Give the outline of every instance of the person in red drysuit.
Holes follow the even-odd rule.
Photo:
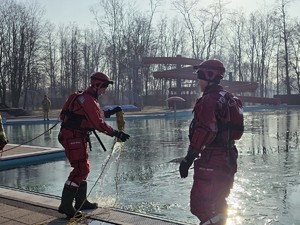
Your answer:
[[[220,128],[220,123],[225,112],[225,105],[226,99],[220,93],[225,92],[219,83],[223,77],[225,70],[223,63],[215,59],[211,59],[203,62],[197,67],[197,76],[200,88],[203,93],[202,97],[198,99],[193,109],[194,117],[190,125],[189,135],[190,143],[187,154],[180,164],[179,170],[181,178],[186,178],[190,167],[194,162],[194,170],[193,185],[190,194],[190,207],[191,213],[198,217],[200,221],[200,225],[206,225],[213,224],[222,225],[226,223],[227,215],[227,205],[226,200],[233,185],[234,175],[237,170],[237,161],[238,153],[233,140],[223,138],[227,136]]]
[[[97,203],[90,203],[86,198],[87,188],[87,184],[86,180],[90,171],[90,166],[88,158],[88,145],[90,132],[96,130],[112,137],[116,137],[123,142],[129,139],[129,135],[123,132],[114,129],[103,120],[104,117],[108,117],[122,110],[119,106],[111,110],[103,111],[97,102],[98,96],[104,94],[107,87],[113,83],[108,76],[101,72],[95,72],[91,77],[91,85],[85,91],[72,93],[65,103],[60,114],[60,118],[62,122],[60,131],[58,137],[59,141],[65,149],[65,153],[73,169],[70,173],[68,178],[64,185],[62,194],[61,203],[58,209],[60,213],[66,214],[68,218],[78,218],[82,217],[82,212],[78,210],[93,209],[98,207]],[[73,202],[75,198],[75,207],[74,209]]]

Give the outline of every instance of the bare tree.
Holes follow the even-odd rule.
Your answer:
[[[103,61],[104,57],[104,51],[105,47],[103,41],[103,39],[100,32],[96,30],[89,30],[85,29],[83,35],[82,51],[83,59],[83,86],[87,88],[89,81],[89,77],[92,73],[93,72],[100,70],[98,69],[102,70],[103,69],[98,67],[100,67],[100,61]]]
[[[42,15],[43,11],[36,5],[32,5],[28,10],[28,15],[30,15],[28,20],[28,24],[27,39],[28,45],[26,49],[26,53],[27,57],[26,62],[26,73],[23,90],[24,94],[23,109],[27,108],[28,96],[28,90],[32,90],[36,91],[39,87],[38,86],[40,78],[39,65],[41,50],[41,42],[43,34],[42,29],[43,25]],[[34,104],[37,96],[35,98],[31,98],[32,102],[32,110],[35,106]]]
[[[257,50],[257,56],[259,60],[260,64],[258,72],[258,81],[260,85],[260,93],[261,97],[266,97],[267,95],[268,86],[269,78],[268,80],[269,72],[268,74],[269,69],[270,61],[272,57],[274,49],[276,42],[275,38],[277,37],[276,31],[276,27],[275,27],[273,22],[274,20],[273,16],[271,14],[267,14],[265,15],[261,15],[261,17],[259,17],[258,30],[257,37],[258,35],[258,41],[259,47]]]
[[[213,44],[216,43],[219,29],[223,20],[225,13],[225,4],[221,0],[217,0],[212,3],[205,8],[201,8],[197,3],[199,3],[198,1],[176,0],[173,4],[174,6],[179,12],[183,17],[187,28],[190,35],[193,55],[194,58],[201,59],[207,59],[215,56],[214,52],[218,52],[217,49],[212,49]],[[214,47],[218,47],[215,44]]]
[[[124,51],[123,47],[124,43],[122,43],[123,38],[124,20],[125,15],[124,11],[125,7],[123,0],[105,0],[99,2],[100,7],[103,9],[104,13],[100,15],[98,15],[96,10],[93,11],[98,25],[99,30],[102,34],[104,39],[106,42],[106,47],[105,51],[106,57],[106,62],[108,73],[115,82],[114,89],[114,93],[116,97],[116,101],[119,102],[120,90],[122,89],[124,82],[124,74],[122,74],[119,67],[120,57]]]
[[[278,11],[279,11],[280,19],[281,24],[280,25],[284,47],[284,51],[285,69],[285,79],[286,89],[287,95],[291,95],[291,89],[289,71],[289,53],[288,44],[290,37],[290,32],[288,29],[287,14],[287,10],[286,8],[291,1],[289,0],[280,0],[280,5]]]
[[[225,35],[228,42],[227,42],[230,47],[228,52],[231,52],[233,57],[231,57],[230,62],[233,66],[232,65],[233,69],[232,71],[234,76],[237,76],[238,79],[234,79],[242,81],[246,79],[247,77],[244,78],[247,72],[246,70],[243,70],[243,65],[245,61],[244,57],[246,56],[245,51],[246,53],[246,39],[245,41],[246,34],[245,29],[246,31],[246,20],[244,14],[237,13],[233,13],[229,20],[228,20],[230,25],[229,30],[227,35]],[[229,66],[228,69],[230,68]]]
[[[42,55],[41,60],[42,65],[43,63],[43,74],[44,72],[46,78],[49,78],[49,86],[50,90],[53,90],[50,95],[53,97],[57,97],[57,93],[58,92],[54,91],[58,89],[59,67],[59,60],[58,49],[57,34],[55,30],[55,26],[51,23],[47,23],[44,28],[44,42]],[[44,82],[45,86],[46,86],[47,82],[45,78]]]
[[[129,8],[125,6],[123,0],[114,0],[112,1],[101,1],[100,4],[105,13],[100,15],[102,17],[97,16],[97,11],[94,11],[98,25],[106,44],[106,52],[105,50],[106,60],[105,64],[107,71],[115,81],[114,90],[115,102],[127,102],[135,104],[143,92],[143,79],[141,75],[142,69],[141,60],[143,56],[148,54],[150,47],[152,32],[152,22],[155,11],[158,5],[158,1],[150,1],[150,15],[140,13],[134,8]]]
[[[4,66],[2,71],[3,79],[9,82],[9,85],[11,93],[11,103],[12,107],[19,107],[19,102],[23,89],[25,93],[23,107],[25,107],[26,97],[26,91],[28,88],[32,79],[30,79],[31,69],[36,57],[37,57],[38,41],[40,37],[40,13],[39,8],[34,5],[30,5],[26,6],[20,3],[16,3],[15,1],[3,1],[1,4],[1,15],[3,24],[2,31],[5,31],[2,46],[2,60]],[[4,92],[7,91],[3,89]]]
[[[60,48],[59,52],[60,56],[61,78],[62,92],[65,93],[65,91],[76,91],[81,84],[83,79],[82,60],[82,56],[80,46],[81,48],[81,31],[77,25],[73,24],[65,28],[60,26]]]
[[[290,61],[290,65],[295,75],[294,82],[295,84],[292,82],[291,86],[299,93],[300,93],[300,25],[299,21],[294,25],[292,34],[291,35]]]
[[[251,13],[250,16],[248,23],[248,27],[247,31],[248,35],[246,36],[249,44],[247,46],[246,53],[248,57],[248,61],[250,65],[250,76],[251,74],[250,80],[251,82],[255,82],[257,76],[255,75],[257,72],[257,60],[255,56],[256,55],[255,52],[256,52],[258,47],[257,44],[257,31],[258,33],[257,26],[257,18],[256,14],[258,13]]]
[[[7,71],[8,65],[6,54],[6,47],[5,43],[6,37],[6,32],[7,30],[5,24],[5,15],[6,13],[3,6],[2,8],[0,3],[0,93],[1,103],[1,107],[6,107],[6,91],[7,87],[8,77]]]
[[[201,47],[203,44],[201,40],[202,38],[201,36],[202,34],[198,32],[198,27],[192,13],[193,11],[197,11],[197,13],[200,13],[200,11],[194,9],[197,7],[195,7],[198,1],[196,0],[190,2],[190,4],[188,0],[174,0],[173,5],[177,10],[183,17],[184,20],[191,39],[191,41],[193,57],[197,59],[202,58],[203,58],[203,52],[200,51]]]

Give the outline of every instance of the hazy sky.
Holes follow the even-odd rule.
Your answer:
[[[18,0],[21,1],[35,1],[39,3],[45,10],[45,17],[51,21],[57,24],[68,24],[74,22],[81,26],[87,25],[88,26],[92,25],[93,16],[90,12],[90,8],[95,6],[99,0]],[[239,9],[245,11],[253,11],[257,9],[261,9],[265,6],[275,5],[276,0],[227,0],[232,8]],[[289,10],[290,14],[294,17],[298,16],[300,9],[300,0],[294,0],[290,5]],[[174,0],[163,0],[162,3],[161,12],[168,12],[172,7],[170,3]],[[128,0],[132,2],[135,1],[140,8],[146,11],[149,0]],[[198,0],[201,2],[207,2],[207,0]]]

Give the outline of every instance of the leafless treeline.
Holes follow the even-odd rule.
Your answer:
[[[105,0],[99,1],[99,8],[93,10],[96,25],[92,28],[83,29],[75,24],[57,27],[43,18],[43,11],[39,5],[32,4],[26,5],[14,0],[1,0],[0,5],[0,93],[1,103],[14,107],[32,108],[34,100],[46,93],[55,98],[64,98],[72,91],[87,87],[91,73],[98,70],[103,71],[109,75],[115,82],[111,90],[115,97],[115,103],[126,104],[132,104],[140,100],[139,96],[153,94],[166,95],[170,83],[162,80],[155,80],[151,75],[152,70],[172,69],[176,65],[142,65],[142,56],[165,56],[174,57],[179,54],[185,57],[190,57],[199,59],[218,58],[226,63],[227,70],[232,72],[232,77],[228,77],[228,72],[225,79],[259,82],[260,88],[255,95],[268,97],[278,94],[291,94],[300,92],[300,65],[299,61],[300,51],[300,23],[298,18],[291,18],[288,13],[288,7],[293,7],[293,2],[288,0],[281,0],[270,9],[246,14],[230,10],[226,4],[221,1],[215,1],[211,4],[205,6],[198,4],[198,0],[177,0],[173,2],[175,17],[162,16],[157,20],[157,9],[161,0],[149,0],[149,7],[147,12],[140,12],[134,6],[130,6],[122,0]]]

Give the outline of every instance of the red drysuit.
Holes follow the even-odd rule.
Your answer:
[[[59,136],[59,141],[65,149],[65,153],[73,169],[69,175],[68,180],[65,184],[71,187],[77,188],[82,181],[86,179],[90,171],[90,166],[88,158],[88,149],[87,145],[89,138],[89,133],[94,130],[97,130],[110,136],[113,136],[113,129],[103,120],[104,114],[99,105],[96,98],[94,95],[91,87],[81,93],[77,92],[69,96],[69,97],[63,107],[60,117],[62,124]]]
[[[211,220],[219,221],[225,217],[227,208],[226,198],[229,194],[234,180],[234,175],[237,169],[237,162],[238,153],[233,140],[223,140],[226,136],[225,131],[221,131],[220,126],[220,122],[224,114],[225,107],[224,106],[225,98],[219,94],[224,88],[220,85],[215,84],[207,87],[203,95],[196,103],[194,109],[194,117],[191,123],[189,136],[190,140],[190,147],[195,151],[200,153],[200,157],[194,161],[194,180],[190,195],[190,204],[191,212],[203,222]]]

